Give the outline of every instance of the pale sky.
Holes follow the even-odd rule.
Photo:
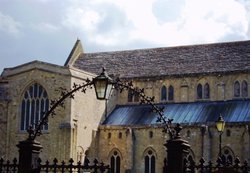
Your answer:
[[[67,58],[77,39],[81,40],[85,52],[91,52],[110,51],[134,49],[176,46],[183,45],[201,44],[232,41],[250,40],[250,0],[0,0],[0,74],[4,68],[13,67],[32,61],[37,60],[59,65],[63,65]]]

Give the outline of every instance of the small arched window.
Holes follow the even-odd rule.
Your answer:
[[[134,102],[139,102],[140,98],[139,93],[140,92],[135,92],[134,95]],[[135,88],[136,91],[139,89],[137,88]]]
[[[204,97],[205,99],[209,99],[210,97],[210,88],[208,83],[207,82],[204,86]]]
[[[242,82],[242,97],[248,97],[248,84],[245,80],[243,81]]]
[[[108,139],[112,138],[111,137],[111,132],[109,132],[108,135]]]
[[[234,97],[240,97],[240,84],[237,80],[234,84]]]
[[[153,138],[153,132],[151,131],[149,131],[149,138]]]
[[[228,128],[226,131],[226,136],[229,137],[231,136],[231,132]]]
[[[187,135],[186,133],[187,138],[190,138],[191,137],[191,133],[190,130],[187,130]]]
[[[110,167],[111,173],[120,173],[121,159],[121,158],[118,153],[117,151],[114,151],[110,159]]]
[[[43,117],[43,113],[47,111],[49,108],[49,102],[48,95],[46,91],[40,84],[36,83],[32,85],[31,85],[24,94],[22,101],[21,108],[21,123],[20,128],[22,131],[28,129],[30,125],[34,125],[40,121]],[[44,125],[42,128],[42,130],[48,130],[48,125]]]
[[[202,99],[202,86],[203,85],[199,84],[197,86],[197,99]]]
[[[161,101],[166,101],[167,99],[167,89],[165,85],[163,87],[162,85],[161,92]]]
[[[122,139],[122,132],[119,132],[118,137],[120,139]]]
[[[129,89],[128,92],[128,102],[132,102],[133,100],[133,91]]]
[[[168,91],[168,99],[169,101],[173,101],[174,99],[174,87],[171,85],[170,84]]]
[[[148,150],[144,158],[145,169],[145,173],[155,173],[155,161],[156,163],[155,155],[154,155],[152,150]]]

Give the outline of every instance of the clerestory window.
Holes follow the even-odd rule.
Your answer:
[[[234,97],[240,97],[240,85],[239,81],[236,81],[234,84]]]
[[[161,101],[166,101],[167,99],[167,89],[165,85],[163,87],[162,85],[161,92]]]
[[[30,125],[33,125],[37,123],[42,119],[43,113],[49,109],[49,102],[48,95],[46,91],[40,84],[36,83],[32,85],[31,85],[24,94],[22,101],[21,108],[21,122],[20,129],[23,131],[28,129]],[[44,125],[41,130],[48,130],[48,125]]]

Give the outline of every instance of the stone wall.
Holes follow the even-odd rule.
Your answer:
[[[164,144],[168,139],[168,135],[163,133],[161,127],[153,126],[144,127],[136,126],[131,127],[111,126],[99,126],[98,134],[94,140],[95,145],[92,145],[88,153],[91,158],[98,158],[108,164],[110,163],[110,158],[114,150],[117,151],[121,157],[121,172],[125,172],[125,170],[130,170],[134,173],[140,173],[144,171],[144,158],[148,150],[152,150],[156,158],[156,172],[162,172],[164,157],[165,159],[167,153]],[[188,141],[191,146],[191,153],[197,163],[202,157],[207,161],[211,160],[215,162],[219,153],[219,135],[214,125],[205,126],[204,136],[201,129],[204,125],[198,125],[192,126],[188,125],[184,126],[181,132],[182,138]],[[228,148],[232,150],[234,159],[238,156],[242,162],[246,159],[250,160],[249,153],[250,152],[249,145],[250,145],[249,140],[250,134],[246,125],[242,124],[230,124],[226,126],[225,131],[222,136],[222,148]],[[226,132],[230,130],[230,135]]]
[[[6,150],[6,158],[11,159],[18,156],[18,150],[16,145],[20,141],[25,140],[28,136],[27,132],[20,130],[20,124],[21,116],[20,118],[21,102],[24,94],[28,87],[35,83],[39,83],[47,91],[49,99],[52,100],[58,99],[60,96],[59,88],[70,88],[70,82],[71,76],[68,69],[62,67],[35,62],[27,65],[18,67],[19,68],[8,69],[3,73],[3,77],[8,81],[9,92],[10,90],[9,96],[10,100],[6,111],[8,120],[7,119]],[[42,159],[47,159],[51,160],[56,157],[60,160],[70,157],[70,140],[71,133],[70,120],[70,116],[69,112],[65,111],[70,109],[70,100],[66,100],[65,105],[65,109],[61,108],[57,108],[55,118],[49,117],[49,130],[44,132],[43,136],[38,136],[37,139],[42,144],[43,148],[41,155]]]

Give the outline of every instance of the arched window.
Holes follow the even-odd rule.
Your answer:
[[[167,99],[167,90],[166,86],[162,86],[161,91],[161,101],[166,101]]]
[[[195,156],[193,151],[191,150],[193,149],[188,149],[188,155],[186,157],[189,162],[194,161],[195,160]]]
[[[187,138],[190,138],[191,137],[191,133],[190,130],[187,130],[187,135],[186,133]]]
[[[120,139],[122,139],[122,132],[119,132],[118,137]]]
[[[145,173],[155,173],[155,161],[156,163],[155,155],[154,155],[152,150],[148,150],[144,158],[145,169]]]
[[[114,151],[110,159],[110,165],[111,173],[120,173],[121,159],[117,151]]]
[[[242,82],[242,97],[248,97],[248,84],[245,80],[243,81]]]
[[[237,80],[234,84],[234,97],[240,97],[240,84]]]
[[[139,93],[135,91],[137,90],[139,89],[137,88],[136,87],[134,92],[133,90],[129,89],[128,92],[128,102],[139,102],[140,98]]]
[[[140,93],[136,92],[134,94],[134,102],[139,102],[140,99],[139,94]],[[137,90],[138,90],[138,88],[134,88]]]
[[[231,136],[231,132],[228,128],[226,131],[226,136],[229,137]]]
[[[149,131],[149,138],[153,138],[153,131]]]
[[[199,84],[197,86],[197,99],[202,99],[202,86],[203,85]]]
[[[174,88],[171,84],[168,89],[168,99],[169,101],[173,101],[174,99]]]
[[[222,162],[223,164],[227,163],[228,164],[232,164],[234,160],[234,155],[232,150],[230,150],[232,149],[228,147],[224,147],[222,150],[222,158],[221,156]]]
[[[46,91],[42,86],[37,83],[36,83],[31,86],[28,89],[24,94],[22,101],[21,108],[21,122],[20,129],[22,130],[26,130],[28,129],[30,125],[34,125],[34,124],[38,123],[38,121],[42,119],[43,113],[49,109],[49,101],[48,96]],[[48,125],[44,125],[42,128],[42,130],[48,130]]]
[[[132,90],[128,90],[128,102],[132,102],[133,100],[133,91]]]
[[[204,86],[204,97],[205,99],[209,99],[210,97],[210,88],[208,83],[207,82]]]

